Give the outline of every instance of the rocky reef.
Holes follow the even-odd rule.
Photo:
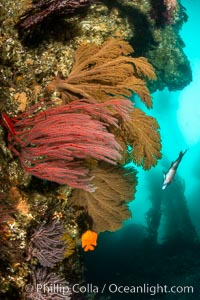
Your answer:
[[[152,104],[150,92],[167,87],[171,90],[181,89],[191,81],[191,72],[189,63],[182,49],[184,45],[178,32],[187,17],[184,9],[178,1],[172,11],[165,2],[148,0],[88,1],[40,1],[20,0],[16,2],[2,0],[0,6],[0,110],[2,114],[0,132],[0,238],[1,249],[0,286],[1,299],[31,299],[50,296],[44,293],[38,296],[35,289],[36,282],[44,282],[49,284],[53,281],[69,287],[76,283],[84,283],[84,267],[81,261],[81,235],[88,230],[94,230],[98,233],[108,230],[114,231],[121,227],[124,220],[130,217],[127,203],[133,199],[137,182],[135,169],[129,170],[124,168],[124,164],[132,161],[146,169],[153,167],[161,157],[161,145],[158,125],[155,119],[136,109],[127,98],[137,94],[149,109]],[[55,154],[52,149],[44,154],[41,150],[42,139],[47,132],[46,146],[49,150],[50,139],[56,138],[53,124],[60,124],[60,129],[67,122],[59,123],[59,115],[51,120],[51,128],[47,125],[50,112],[64,108],[71,114],[71,121],[68,125],[68,134],[74,125],[72,119],[75,115],[84,124],[90,124],[81,136],[84,145],[85,157],[80,150],[78,128],[73,133],[73,139],[65,141],[68,145],[60,148],[63,138],[62,132],[56,129],[60,133]],[[72,161],[71,173],[66,173],[70,180],[64,182],[48,179],[56,176],[49,176],[61,162],[65,158]],[[96,128],[94,140],[101,140],[91,155],[88,147],[89,135],[89,127]],[[93,295],[80,295],[69,293],[65,299],[92,299]],[[84,181],[84,175],[95,187],[92,192],[84,189],[90,183]],[[85,102],[90,101],[95,104],[92,111],[89,103],[82,105],[83,97]],[[44,161],[51,165],[52,169],[40,166]],[[52,299],[63,299],[58,293],[52,295]],[[113,140],[113,145],[108,144],[105,134]],[[32,131],[41,133],[36,141]],[[62,151],[70,146],[72,155]],[[38,174],[31,171],[36,165]],[[42,123],[46,131],[41,132]],[[110,154],[102,154],[110,149]],[[33,156],[34,151],[40,154]],[[59,163],[56,157],[59,152]],[[80,185],[80,174],[83,179]],[[112,180],[116,181],[112,187]],[[69,184],[76,181],[76,185]]]

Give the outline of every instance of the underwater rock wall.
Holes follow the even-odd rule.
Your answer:
[[[146,169],[153,167],[161,157],[161,145],[158,125],[155,119],[134,108],[127,98],[134,94],[138,94],[149,109],[153,105],[148,87],[152,90],[167,88],[172,89],[182,88],[191,80],[190,76],[186,77],[184,73],[190,74],[189,64],[184,54],[176,26],[180,28],[185,16],[184,10],[178,3],[175,10],[167,14],[167,7],[161,5],[161,12],[153,7],[152,1],[117,1],[87,2],[83,7],[80,1],[71,1],[71,8],[65,7],[65,14],[58,6],[56,10],[51,9],[51,14],[47,14],[47,6],[58,1],[2,1],[0,7],[0,62],[1,66],[0,75],[0,110],[2,114],[0,130],[0,240],[1,246],[0,291],[5,299],[31,299],[45,295],[37,295],[35,288],[35,281],[46,282],[53,280],[69,285],[84,281],[84,267],[81,262],[80,253],[80,244],[83,233],[94,230],[97,232],[117,230],[130,215],[127,203],[133,199],[137,182],[136,171],[123,169],[123,164],[132,161]],[[67,112],[74,113],[85,126],[87,120],[89,125],[82,135],[78,134],[79,126],[72,133],[68,127],[65,133],[66,140],[70,131],[71,140],[65,141],[72,152],[60,152],[60,146],[64,141],[61,130],[52,126],[57,122],[62,130],[64,125],[52,116],[51,128],[46,124],[55,106],[59,111],[59,105],[64,105]],[[71,168],[64,186],[60,180],[47,180],[54,178],[58,173],[57,179],[63,178],[63,160],[72,160]],[[100,142],[90,154],[91,143],[89,127],[94,129],[94,137],[99,137]],[[88,235],[92,237],[86,243],[87,249],[94,249],[96,235]],[[170,67],[161,59],[161,52],[165,58],[167,50],[172,60]],[[56,150],[49,147],[51,139],[56,139],[59,132],[60,140],[56,142]],[[78,141],[80,137],[85,144],[85,157],[80,150]],[[95,176],[93,193],[90,197],[90,182]],[[32,293],[26,294],[26,284],[31,284]],[[49,154],[42,152],[45,138]],[[113,177],[121,184],[111,186]],[[87,101],[96,102],[92,109]],[[60,258],[52,263],[52,255]],[[112,146],[105,137],[112,137]],[[100,208],[103,212],[103,217],[97,213]],[[111,36],[114,41],[104,43]],[[106,77],[108,70],[112,73],[110,78]],[[77,295],[68,294],[69,300]],[[133,151],[127,151],[127,144],[131,147]],[[85,102],[73,102],[83,98]],[[111,104],[103,104],[109,99]],[[100,188],[95,195],[95,187]],[[75,124],[71,121],[71,130]],[[111,211],[114,202],[115,211]],[[47,128],[42,133],[40,128]],[[108,206],[110,211],[105,214]],[[174,51],[173,56],[171,50],[172,46]],[[107,217],[109,222],[104,222]],[[66,277],[67,283],[62,278]]]

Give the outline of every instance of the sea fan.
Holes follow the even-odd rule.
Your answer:
[[[131,97],[132,93],[136,93],[148,107],[152,106],[151,97],[144,78],[152,79],[156,78],[152,65],[148,62],[146,58],[142,57],[135,58],[127,56],[134,51],[131,46],[126,42],[120,39],[110,39],[99,46],[92,44],[84,44],[77,49],[75,55],[75,61],[72,70],[68,77],[63,79],[59,76],[49,83],[46,90],[51,91],[57,90],[61,92],[63,101],[68,102],[81,98],[94,99],[98,102],[103,102],[113,98]]]
[[[64,277],[57,275],[53,273],[49,273],[47,268],[37,268],[32,272],[31,277],[31,283],[30,283],[25,287],[26,293],[26,299],[29,300],[63,300],[61,299],[69,300],[71,299],[70,295],[71,295],[69,284],[65,281]]]
[[[70,74],[66,79],[59,76],[49,83],[46,90],[51,91],[58,90],[64,102],[70,102],[82,97],[90,99],[94,99],[94,101],[106,103],[107,100],[117,97],[124,98],[129,97],[135,92],[142,100],[148,108],[152,106],[151,96],[146,84],[145,79],[156,79],[152,65],[143,57],[134,58],[128,55],[134,50],[128,43],[120,39],[110,39],[99,46],[92,44],[81,45],[76,51],[75,56],[75,61]],[[133,147],[132,158],[136,164],[141,165],[146,169],[148,169],[156,164],[157,160],[161,157],[160,150],[161,149],[160,136],[158,131],[159,127],[155,119],[147,116],[140,109],[134,109],[129,114],[130,118],[124,122],[119,119],[120,128],[112,128],[111,132],[113,133],[123,149],[123,161],[126,162],[126,155],[127,144]]]
[[[115,165],[121,158],[121,147],[116,141],[114,135],[108,132],[108,125],[118,127],[118,121],[112,114],[120,114],[122,118],[128,118],[129,111],[133,108],[131,102],[127,100],[111,100],[100,104],[84,99],[69,104],[58,107],[53,107],[38,111],[42,105],[48,104],[41,102],[32,107],[26,112],[20,115],[15,121],[13,128],[10,132],[9,147],[20,159],[22,165],[25,170],[35,176],[62,184],[67,184],[72,187],[78,188],[82,188],[89,191],[94,191],[94,187],[91,183],[91,177],[87,176],[88,169],[83,166],[84,160],[91,159],[102,160]],[[17,150],[20,145],[21,149]]]
[[[28,252],[30,257],[36,257],[42,266],[47,267],[54,267],[56,264],[64,259],[64,255],[66,251],[67,245],[65,245],[63,239],[62,241],[63,231],[64,231],[63,226],[59,221],[55,219],[50,223],[46,224],[42,224],[36,229],[34,234],[31,237],[29,244]]]
[[[96,187],[95,193],[89,193],[85,191],[81,190],[74,190],[70,198],[71,203],[78,206],[84,207],[84,208],[92,219],[93,221],[92,230],[97,232],[101,232],[106,230],[111,231],[115,231],[122,226],[123,221],[131,217],[131,214],[128,208],[127,203],[134,199],[135,188],[137,181],[136,177],[136,173],[134,169],[128,169],[122,168],[115,166],[110,166],[102,162],[100,165],[93,169],[90,173],[94,178],[93,180]]]
[[[130,158],[134,160],[137,165],[141,165],[145,169],[149,169],[157,164],[157,160],[161,158],[161,146],[159,130],[159,126],[155,118],[146,115],[144,112],[137,108],[134,108],[130,113],[130,119],[126,122],[122,122],[119,129],[113,131],[115,134],[117,140],[125,151],[127,149],[127,145],[131,146],[132,150],[129,153]]]

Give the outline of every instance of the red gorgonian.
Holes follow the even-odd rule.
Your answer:
[[[82,99],[78,100],[66,105],[52,107],[52,102],[40,102],[29,108],[26,112],[21,114],[16,118],[11,119],[5,114],[2,115],[4,125],[9,131],[9,139],[8,137],[9,148],[14,154],[18,156],[24,169],[31,174],[43,179],[56,182],[60,184],[66,184],[72,187],[84,189],[91,192],[95,190],[88,175],[88,168],[84,162],[90,159],[102,160],[115,165],[121,158],[121,147],[115,139],[114,135],[108,131],[109,126],[118,126],[118,120],[116,116],[119,115],[125,120],[128,116],[129,111],[132,109],[132,103],[128,100],[111,100],[101,104]],[[40,109],[45,103],[46,110]]]

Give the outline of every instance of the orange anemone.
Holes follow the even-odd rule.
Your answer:
[[[81,237],[82,243],[82,248],[84,248],[84,251],[87,252],[89,250],[94,250],[94,248],[97,244],[97,233],[93,231],[89,230],[87,230],[87,231],[83,233]]]

